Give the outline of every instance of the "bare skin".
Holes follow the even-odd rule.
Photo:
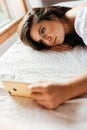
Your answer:
[[[69,32],[69,26],[66,26],[69,24],[66,24],[62,21],[64,20],[59,20],[55,15],[54,17],[53,15],[52,20],[42,20],[41,22],[33,24],[30,30],[30,35],[34,41],[40,42],[39,41],[41,40],[44,41],[42,42],[48,46],[53,46],[62,44],[64,40],[65,35]]]
[[[27,87],[29,88],[31,87],[32,94],[31,95],[34,100],[39,104],[44,107],[48,109],[54,109],[58,107],[61,104],[65,103],[65,101],[70,100],[68,99],[74,98],[81,95],[86,94],[87,94],[87,72],[85,72],[85,73],[77,77],[70,81],[68,81],[65,83],[61,83],[49,81],[49,82],[47,81],[39,82],[30,86]],[[46,35],[41,35],[38,33],[39,25],[33,27],[31,31],[31,37],[35,40],[37,41],[41,39],[42,37],[42,39],[47,45],[52,46],[59,44],[61,45],[65,35],[66,34],[72,31],[72,32],[75,31],[74,28],[74,21],[77,14],[79,10],[83,8],[85,6],[87,6],[87,3],[85,3],[81,5],[72,9],[66,13],[66,17],[67,17],[70,24],[70,28],[69,29],[67,25],[61,23],[60,21],[58,24],[58,19],[54,19],[53,21],[55,25],[55,30],[57,26],[58,27],[59,27],[62,34],[62,36],[56,29],[56,33],[52,33],[53,27],[51,23],[50,23],[48,28],[47,29],[45,33],[44,33],[44,29],[42,32]],[[57,37],[57,40],[55,42],[54,37],[58,36]],[[43,21],[44,23],[48,25],[49,24],[45,21]],[[36,32],[32,32],[33,31],[34,31],[37,30]],[[50,31],[51,31],[51,33],[47,33]],[[59,35],[60,37],[60,39],[58,39]],[[39,24],[42,25],[42,24],[43,23]]]
[[[36,83],[28,86],[28,89],[31,90],[32,93],[31,94],[32,98],[39,104],[44,107],[48,109],[54,109],[56,108],[60,105],[64,103],[68,100],[72,98],[74,98],[84,94],[87,94],[87,72],[82,75],[70,81],[65,82],[67,83],[62,83],[49,81],[45,81]]]
[[[57,17],[53,15],[52,18],[52,20],[43,20],[38,23],[34,23],[31,28],[30,31],[30,35],[33,40],[37,42],[39,42],[41,39],[44,43],[45,44],[49,46],[53,46],[62,44],[64,40],[65,35],[72,32],[75,32],[74,28],[74,24],[75,18],[79,10],[85,6],[87,6],[87,3],[83,4],[81,4],[81,5],[74,8],[70,10],[65,14],[66,20],[68,22],[66,22],[62,19],[58,19]]]
[[[31,95],[34,100],[42,106],[48,109],[53,109],[60,105],[62,103],[66,101],[68,97],[67,98],[67,94],[66,96],[67,92],[65,94],[65,92],[67,89],[65,88],[65,84],[60,83],[50,82],[46,81],[48,82],[44,81],[46,82],[38,82],[37,84],[33,84],[31,87],[29,84],[29,88],[32,87],[33,87],[31,90],[32,94]]]

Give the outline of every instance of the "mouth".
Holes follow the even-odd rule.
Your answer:
[[[56,44],[57,37],[55,37],[53,44]]]

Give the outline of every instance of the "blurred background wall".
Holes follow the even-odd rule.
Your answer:
[[[31,0],[26,0],[26,1],[28,8],[36,7],[41,6],[49,6],[53,4],[59,3],[60,2],[73,1],[78,1],[76,0],[33,0],[35,1]]]

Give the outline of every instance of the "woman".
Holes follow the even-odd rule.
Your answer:
[[[87,24],[85,24],[87,19],[87,3],[85,3],[83,4],[78,6],[73,8],[73,9],[65,7],[51,7],[53,6],[46,8],[35,8],[30,12],[28,12],[22,21],[19,27],[19,34],[21,39],[25,44],[30,46],[37,50],[48,49],[55,49],[55,47],[57,51],[62,51],[70,49],[76,45],[77,42],[77,45],[87,45],[87,33],[85,34],[87,27],[86,29]],[[29,85],[29,89],[31,86],[31,95],[33,99],[46,108],[50,109],[54,109],[61,104],[70,99],[78,96],[87,93],[87,71],[86,73],[72,80],[64,83],[52,82],[40,82],[36,84]],[[84,17],[84,25],[83,27],[82,21]]]
[[[51,7],[35,8],[31,10],[31,11],[26,14],[19,27],[19,35],[22,41],[27,45],[33,47],[33,48],[38,50],[47,49],[55,49],[55,47],[58,51],[62,51],[65,50],[70,49],[76,45],[76,44],[83,45],[85,45],[84,44],[81,38],[75,33],[74,26],[74,21],[75,17],[73,15],[76,15],[76,12],[72,13],[75,9],[72,9],[67,7],[63,7],[57,6],[58,7],[52,6]],[[68,15],[72,15],[72,17],[73,18],[68,18]],[[77,12],[80,9],[76,9]],[[41,33],[39,36],[39,32]],[[39,27],[42,26],[41,28]],[[78,42],[75,42],[76,41]],[[56,45],[58,46],[55,46]]]

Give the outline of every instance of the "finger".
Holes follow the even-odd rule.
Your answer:
[[[42,106],[47,109],[52,110],[58,107],[56,106],[58,105],[54,105],[48,102],[44,101],[38,101],[38,103]]]
[[[42,87],[34,87],[36,88],[32,88],[31,90],[34,94],[34,92],[37,93],[44,93],[44,88]]]
[[[42,106],[46,108],[46,101],[42,100],[36,100],[37,103]]]
[[[31,95],[32,98],[36,100],[44,100],[48,102],[52,101],[52,96],[50,96],[50,95],[46,93],[42,93],[32,92]]]
[[[47,109],[51,110],[55,108],[53,105],[49,104],[50,103],[44,100],[36,100],[37,103],[43,107]]]
[[[36,100],[46,100],[46,98],[45,94],[42,93],[32,92],[31,95],[32,98]]]
[[[42,92],[43,91],[43,87],[41,87],[37,85],[29,85],[28,84],[27,89],[32,91],[33,92]]]
[[[40,88],[45,88],[49,85],[46,83],[50,83],[46,81],[39,81],[38,83],[30,84],[26,87],[29,89],[36,88],[40,87],[38,88],[42,87]]]

